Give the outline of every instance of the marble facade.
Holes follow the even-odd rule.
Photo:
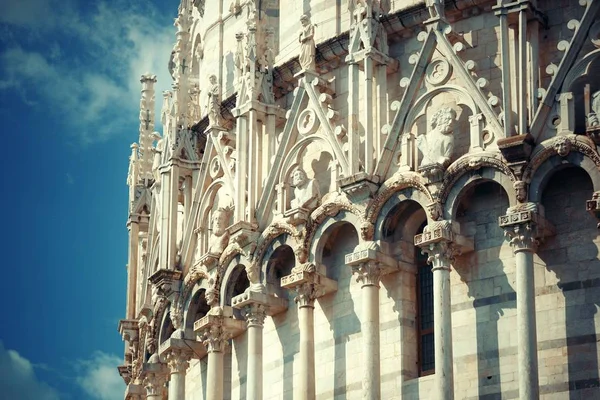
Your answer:
[[[124,399],[500,399],[548,399],[600,398],[600,272],[598,224],[600,211],[600,2],[596,0],[426,0],[182,0],[177,11],[175,43],[169,65],[174,90],[163,93],[162,135],[155,131],[155,75],[142,75],[139,139],[132,147],[127,181],[129,188],[127,308],[118,328],[125,343],[124,363],[118,369],[127,385]],[[432,267],[434,370],[424,374],[419,343],[418,259],[424,257]]]

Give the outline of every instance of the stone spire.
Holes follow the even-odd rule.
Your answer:
[[[187,121],[188,116],[187,113],[189,102],[189,80],[191,60],[191,54],[189,50],[190,40],[190,35],[189,31],[192,23],[192,17],[189,7],[185,6],[180,11],[178,16],[175,20],[174,26],[177,28],[174,60],[175,66],[174,77],[175,81],[173,85],[175,94],[176,110],[176,127],[186,127],[194,121]]]
[[[142,85],[140,107],[139,150],[138,148],[139,156],[137,180],[134,184],[141,184],[149,181],[152,177],[153,147],[153,133],[155,125],[155,94],[154,85],[157,81],[156,76],[149,73],[142,75],[140,81]]]

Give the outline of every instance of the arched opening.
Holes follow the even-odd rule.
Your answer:
[[[582,168],[566,165],[553,171],[543,187],[541,201],[545,211],[545,216],[552,224],[555,230],[555,235],[544,240],[539,249],[538,254],[543,263],[535,275],[536,279],[537,340],[544,345],[538,346],[539,376],[546,376],[551,373],[547,368],[546,360],[554,360],[557,364],[566,366],[564,381],[564,390],[569,392],[568,398],[579,398],[599,393],[598,335],[598,309],[600,305],[600,260],[598,260],[598,232],[595,218],[585,211],[585,202],[592,197],[593,189],[592,182],[587,172]],[[592,389],[584,390],[587,384]]]
[[[222,294],[224,298],[224,304],[231,307],[231,302],[232,298],[241,294],[250,286],[250,283],[247,276],[244,265],[238,263],[232,270],[227,281],[227,284],[225,288],[225,292]],[[234,309],[234,316],[238,319],[244,319],[240,309]]]
[[[194,323],[206,315],[210,309],[210,306],[207,304],[205,296],[205,289],[199,289],[193,296],[190,303],[185,320],[185,327],[186,337],[191,338],[195,337],[193,331],[194,333]]]
[[[332,377],[317,388],[317,396],[327,397],[326,393],[338,393],[346,390],[349,385],[360,385],[360,376],[348,373],[350,366],[355,364],[351,360],[357,352],[361,352],[361,340],[356,336],[361,330],[361,324],[356,312],[360,304],[361,288],[352,276],[352,269],[345,264],[345,255],[353,252],[359,241],[358,232],[352,223],[347,222],[346,213],[341,212],[337,217],[337,221],[325,229],[319,240],[320,254],[315,255],[316,259],[321,261],[322,267],[327,277],[337,281],[337,292],[319,298],[315,305],[315,326],[324,326],[322,330],[315,330],[315,343],[322,343],[325,348],[329,347],[334,350],[323,357],[323,362],[334,366]],[[317,375],[325,372],[317,369]]]
[[[268,261],[266,269],[266,286],[267,292],[273,294],[278,297],[285,298],[289,297],[288,291],[280,286],[281,278],[290,274],[295,264],[295,258],[294,253],[291,247],[287,245],[280,246],[273,252]]]
[[[479,395],[500,395],[510,383],[510,379],[505,379],[504,371],[517,363],[516,354],[508,353],[503,354],[502,349],[509,346],[517,346],[516,338],[498,332],[510,332],[516,325],[516,295],[513,286],[516,275],[512,249],[504,237],[504,232],[498,222],[500,216],[505,215],[509,204],[508,196],[504,188],[497,182],[482,178],[466,184],[459,192],[455,211],[456,221],[462,234],[473,239],[474,251],[456,258],[453,264],[454,271],[450,273],[452,288],[453,327],[454,359],[466,366],[454,370],[456,390],[465,391],[473,377],[477,377]],[[470,318],[460,317],[470,313]]]
[[[427,215],[421,204],[411,198],[414,194],[414,189],[408,189],[389,200],[396,203],[387,213],[381,227],[381,238],[392,257],[404,263],[405,267],[400,272],[382,277],[382,284],[385,288],[390,302],[382,305],[381,315],[397,316],[397,322],[387,329],[392,337],[398,337],[402,344],[401,363],[395,363],[398,373],[403,374],[405,380],[434,373],[433,324],[433,292],[431,267],[427,263],[427,256],[422,254],[420,248],[414,246],[414,236],[421,233],[427,224]],[[392,361],[394,350],[391,346],[389,349],[382,348],[382,364],[386,360]],[[403,391],[418,390],[403,387]]]
[[[159,335],[160,341],[161,344],[171,337],[172,334],[175,330],[170,317],[170,311],[165,314],[165,315],[164,319],[162,323],[161,330]]]

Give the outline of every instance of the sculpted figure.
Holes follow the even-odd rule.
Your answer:
[[[218,83],[216,75],[212,74],[214,75],[210,75],[209,80],[211,86],[208,92],[208,97],[207,112],[209,119],[209,126],[220,126],[220,87]]]
[[[592,102],[591,106],[592,110],[587,117],[588,126],[592,127],[596,126],[600,126],[600,91],[596,91],[592,96]]]
[[[292,186],[294,186],[294,199],[291,200],[291,208],[303,208],[309,210],[311,210],[317,207],[319,201],[320,195],[318,183],[315,179],[309,180],[304,170],[299,166],[292,172]]]
[[[518,204],[507,209],[507,214],[509,214],[527,211],[538,212],[538,208],[536,203],[530,202],[526,202],[527,198],[527,184],[523,181],[516,181],[513,185],[518,203]]]
[[[160,166],[162,153],[164,149],[164,139],[156,132],[152,133],[152,138],[157,141],[156,147],[153,149],[154,155],[153,160],[152,171],[155,182],[160,182],[160,174],[158,170],[159,166]]]
[[[229,242],[229,233],[227,229],[230,217],[230,212],[227,208],[219,207],[213,214],[211,223],[212,231],[209,240],[209,245],[208,252],[214,254],[221,254],[227,246]]]
[[[315,54],[314,27],[311,23],[309,17],[306,15],[302,15],[301,19],[302,27],[299,37],[299,42],[301,43],[299,61],[302,69],[305,70],[316,71],[315,62]]]
[[[456,112],[450,107],[443,107],[434,114],[432,120],[432,130],[425,135],[421,135],[417,137],[417,146],[424,156],[419,166],[425,166],[437,164],[444,168],[450,163],[450,159],[453,151],[454,141],[453,133],[456,116]]]
[[[429,11],[431,18],[443,18],[444,16],[444,0],[426,0],[426,5]]]

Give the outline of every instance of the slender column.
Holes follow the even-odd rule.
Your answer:
[[[496,12],[500,20],[501,42],[502,66],[502,82],[504,82],[502,89],[504,116],[504,127],[505,137],[510,137],[512,134],[512,110],[511,99],[510,70],[509,42],[508,25],[506,10],[503,8]]]
[[[357,274],[357,281],[362,284],[363,299],[363,316],[361,325],[361,329],[363,334],[363,351],[364,355],[363,362],[363,399],[376,400],[381,399],[380,380],[380,335],[379,294],[379,283],[381,274],[381,270],[377,261],[368,261],[353,267],[353,272]]]
[[[150,372],[146,374],[143,382],[146,389],[147,395],[146,400],[162,400],[163,390],[167,377],[165,374],[159,373]]]
[[[314,343],[314,301],[316,297],[315,285],[311,283],[304,283],[296,286],[295,290],[298,294],[295,299],[298,306],[298,315],[300,336],[299,355],[300,364],[299,373],[299,384],[294,395],[294,399],[309,400],[314,400],[316,396],[315,381],[315,366]]]
[[[518,59],[519,63],[518,70],[519,71],[518,76],[519,92],[518,105],[519,109],[518,122],[519,130],[518,134],[523,134],[527,133],[527,121],[528,113],[527,106],[528,102],[527,93],[527,43],[527,14],[525,9],[521,9],[519,12],[519,27],[518,50]],[[507,85],[507,80],[503,82]]]
[[[207,391],[207,400],[223,400],[223,395],[224,351],[230,336],[220,324],[214,324],[207,329],[203,335],[203,340],[204,344],[207,348],[208,352]]]
[[[128,220],[129,240],[127,278],[127,291],[126,314],[126,319],[134,319],[137,312],[136,307],[136,290],[138,285],[137,281],[138,273],[138,268],[137,264],[138,260],[139,236],[139,224],[132,219]]]
[[[454,400],[452,331],[450,281],[451,261],[459,248],[455,241],[455,237],[449,221],[440,221],[433,222],[426,226],[422,234],[415,236],[415,244],[428,254],[428,263],[432,265],[433,279],[434,325],[435,385],[433,399]]]
[[[263,397],[263,387],[262,383],[263,379],[263,328],[266,315],[266,307],[261,304],[254,303],[245,307],[243,311],[246,317],[248,324],[248,355],[247,378],[247,394],[246,398],[249,400],[261,400]]]
[[[536,214],[530,211],[525,211],[500,217],[500,224],[505,230],[505,234],[509,239],[514,252],[516,265],[517,307],[518,355],[519,396],[520,400],[539,400],[536,320],[535,303],[535,286],[533,268],[533,255],[537,248],[538,242],[537,238],[538,234]],[[526,203],[531,206],[534,203]]]
[[[170,374],[170,378],[168,390],[168,400],[185,400],[185,378],[187,369],[189,365],[190,354],[179,349],[171,349],[166,355],[166,359]]]
[[[435,372],[435,398],[449,400],[454,399],[453,370],[452,329],[451,312],[450,281],[450,272],[451,268],[450,259],[452,255],[452,243],[447,241],[443,241],[434,244],[430,244],[428,248],[424,250],[429,254],[428,261],[432,266],[433,276],[434,326]]]
[[[366,57],[364,61],[364,74],[365,78],[364,85],[364,107],[363,111],[364,115],[364,119],[363,123],[365,134],[365,142],[364,169],[367,174],[373,173],[374,166],[373,147],[373,117],[374,119],[373,110],[373,61],[370,57]]]
[[[349,111],[348,120],[348,143],[349,147],[348,156],[350,174],[358,173],[359,165],[359,151],[360,139],[358,122],[359,104],[359,88],[358,84],[359,80],[359,66],[355,61],[350,60],[348,65],[349,73],[349,83],[348,106]]]

